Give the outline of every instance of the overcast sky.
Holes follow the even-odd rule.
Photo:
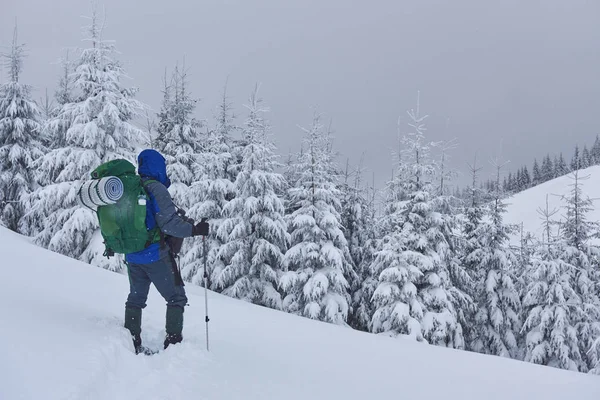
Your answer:
[[[327,120],[332,119],[337,150],[356,163],[364,151],[366,168],[375,173],[378,186],[390,177],[392,168],[390,152],[397,147],[397,120],[405,132],[406,110],[415,105],[417,89],[421,91],[421,110],[429,115],[427,133],[432,140],[456,138],[460,145],[452,154],[453,165],[466,176],[466,164],[477,153],[482,162],[500,154],[515,167],[547,153],[566,151],[569,160],[574,143],[590,144],[600,131],[600,0],[286,0],[105,0],[106,20],[105,39],[115,39],[133,86],[140,87],[138,98],[158,111],[163,71],[185,57],[190,77],[192,94],[201,99],[197,117],[209,119],[227,79],[229,92],[239,114],[255,82],[262,83],[262,96],[271,109],[269,116],[280,153],[299,150],[302,133],[296,125],[310,125],[313,106],[318,105]],[[90,15],[88,0],[0,0],[0,44],[10,44],[15,17],[18,21],[20,42],[26,42],[28,53],[22,80],[35,86],[37,98],[47,89],[53,91],[61,68],[56,63],[65,48],[81,46],[83,15]]]

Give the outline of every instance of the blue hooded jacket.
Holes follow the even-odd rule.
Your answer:
[[[166,159],[156,150],[148,149],[141,152],[138,157],[138,173],[144,182],[153,180],[158,182],[150,182],[145,185],[149,199],[146,204],[146,226],[149,231],[158,225],[161,231],[165,234],[182,238],[191,236],[193,224],[182,219],[177,213],[176,208],[167,189],[171,184],[166,171]],[[155,262],[164,257],[168,252],[168,248],[161,248],[159,243],[155,243],[140,251],[125,256],[127,262],[138,264],[146,264]]]
[[[157,151],[152,149],[146,149],[141,152],[138,157],[138,173],[143,179],[144,177],[154,179],[162,183],[166,188],[170,187],[171,183],[167,175],[165,158]]]

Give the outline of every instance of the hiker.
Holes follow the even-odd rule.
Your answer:
[[[125,255],[130,285],[130,289],[125,308],[125,327],[131,332],[136,353],[143,351],[141,336],[141,327],[142,309],[146,307],[146,302],[151,282],[167,302],[164,348],[182,341],[183,318],[184,308],[187,304],[187,299],[182,278],[175,259],[184,238],[201,235],[208,235],[209,226],[205,219],[196,224],[191,220],[179,214],[167,189],[171,183],[166,172],[165,158],[155,150],[148,149],[141,152],[138,157],[138,172],[144,184],[148,197],[146,204],[146,227],[149,231],[156,227],[160,229],[160,240],[148,245],[143,250]]]

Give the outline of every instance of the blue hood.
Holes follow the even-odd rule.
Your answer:
[[[143,177],[148,177],[158,181],[168,188],[171,183],[167,175],[165,158],[160,153],[155,150],[147,149],[141,152],[138,157],[138,174]]]

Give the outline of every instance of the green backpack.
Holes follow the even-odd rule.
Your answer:
[[[106,249],[104,255],[109,257],[115,253],[126,254],[140,251],[152,244],[160,241],[160,232],[158,228],[148,230],[146,226],[146,207],[147,195],[140,176],[136,172],[134,165],[123,159],[115,159],[98,166],[91,174],[93,180],[111,176],[119,177],[123,184],[123,196],[114,204],[98,206],[96,211],[102,235]]]

